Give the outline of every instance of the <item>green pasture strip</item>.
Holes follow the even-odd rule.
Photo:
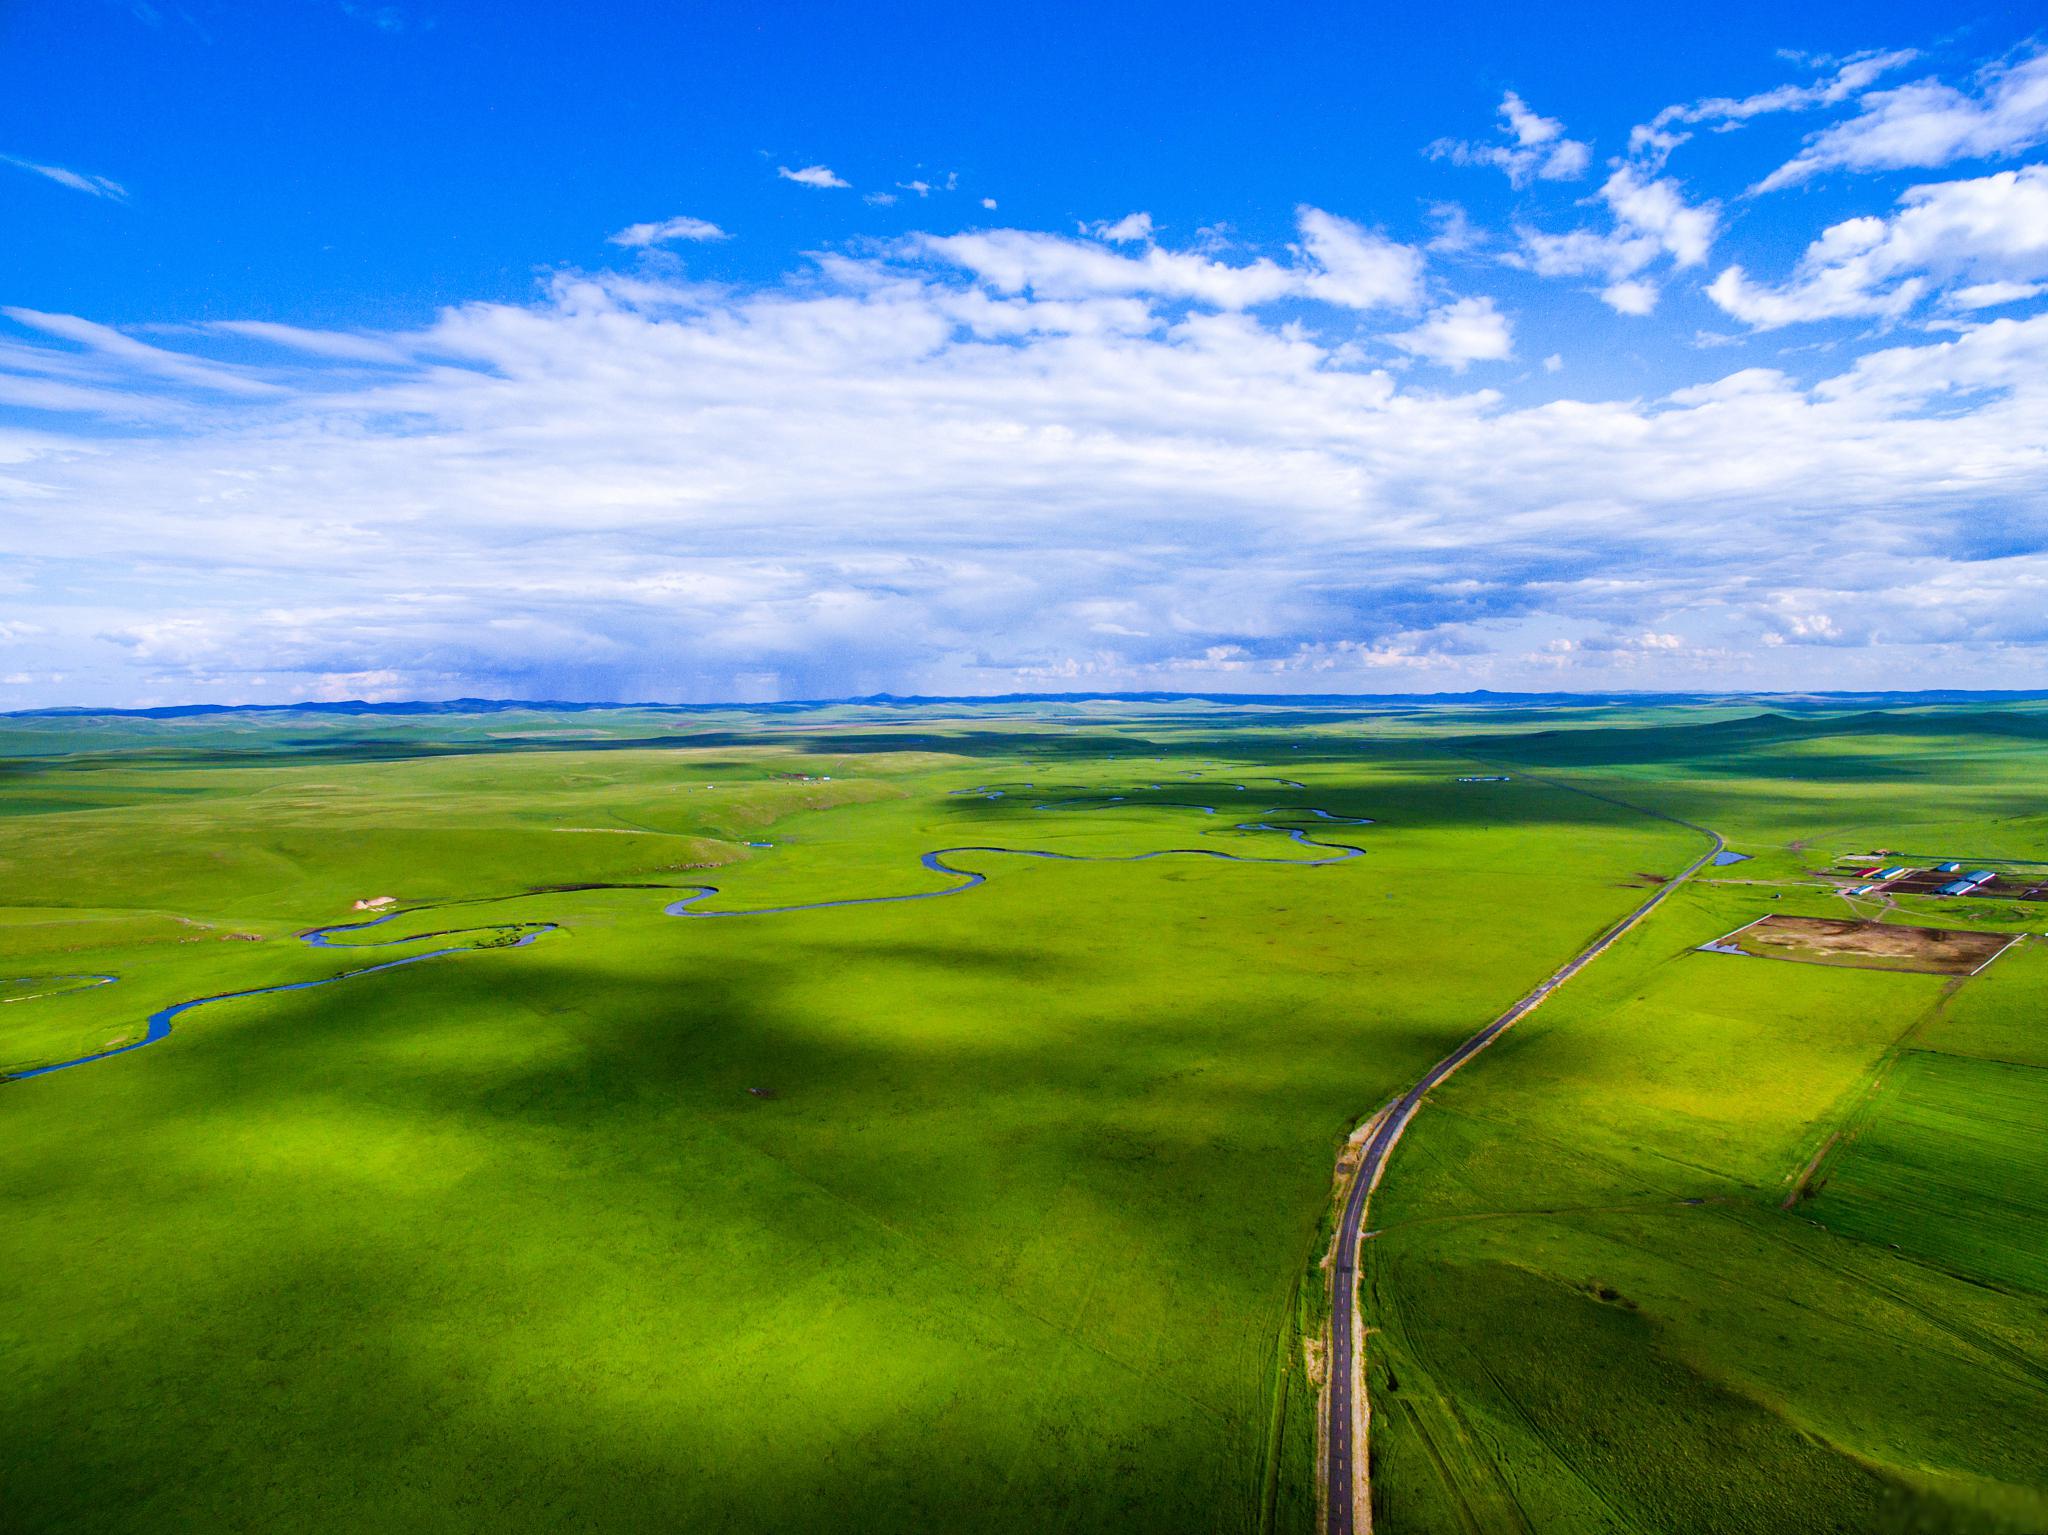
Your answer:
[[[1950,1056],[1915,1049],[1899,1061],[1853,1135],[1829,1162],[1824,1182],[1805,1212],[1831,1229],[1902,1249],[1970,1277],[2048,1294],[2048,1159],[2043,1156],[2044,1132],[2048,1132],[2048,1067]]]
[[[2048,942],[2037,938],[2021,943],[2003,955],[1981,975],[1970,980],[1916,1038],[1918,1046],[1952,1055],[1978,1057],[2035,1066],[2048,1066]]]

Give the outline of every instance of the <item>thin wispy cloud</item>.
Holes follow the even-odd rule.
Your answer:
[[[660,221],[639,223],[627,226],[608,237],[608,243],[631,248],[644,248],[678,241],[691,242],[713,242],[729,239],[728,233],[716,224],[700,218],[685,216],[678,216]]]
[[[1765,116],[1809,111],[1838,105],[1850,100],[1886,74],[1907,65],[1920,56],[1913,49],[1863,52],[1833,64],[1828,73],[1807,84],[1785,84],[1739,98],[1722,96],[1667,106],[1648,123],[1632,128],[1628,147],[1632,157],[1656,167],[1693,136],[1688,130],[1699,126],[1720,133]]]
[[[1999,61],[1979,71],[1967,89],[1958,89],[1933,78],[1863,95],[1856,116],[1817,133],[1797,155],[1763,179],[1756,190],[1766,192],[1798,184],[1834,168],[1858,172],[1939,167],[1961,159],[2010,156],[2048,142],[2048,47],[2010,62]]]
[[[0,162],[87,195],[125,202],[129,195],[125,187],[110,178],[0,153]]]
[[[1088,298],[1117,295],[1173,297],[1224,309],[1254,308],[1286,299],[1311,299],[1352,309],[1413,308],[1423,300],[1426,259],[1420,251],[1322,210],[1304,206],[1296,211],[1301,243],[1298,253],[1286,262],[1262,255],[1247,261],[1227,261],[1196,250],[1173,250],[1151,242],[1150,215],[1136,214],[1100,228],[1096,239],[1076,239],[1015,228],[917,239],[914,248],[969,271],[994,290],[1046,298]]]

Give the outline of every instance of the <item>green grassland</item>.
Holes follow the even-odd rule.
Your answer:
[[[1950,1266],[1962,1274],[2039,1294],[2048,1293],[2048,1157],[2043,1156],[2043,1131],[2048,1128],[2048,1068],[1913,1050],[1902,1059],[1852,1141],[1836,1156],[1808,1212],[1833,1230],[1896,1247]]]
[[[194,1011],[160,1045],[0,1088],[0,1213],[14,1259],[0,1275],[0,1499],[19,1530],[626,1528],[1253,1528],[1311,1517],[1313,1453],[1295,1331],[1320,1240],[1335,1144],[1356,1119],[1642,895],[1636,871],[1676,868],[1692,843],[1683,831],[1539,784],[1475,801],[1442,753],[1364,750],[1355,729],[1246,736],[1192,724],[718,722],[660,739],[485,741],[432,724],[257,729],[243,720],[142,730],[15,759],[0,834],[0,971],[118,974],[117,984],[6,1009],[4,1057],[16,1068],[123,1037],[161,1002],[349,971],[367,956],[295,941],[373,896],[397,896],[405,915],[369,938],[520,921],[560,924],[536,942]],[[952,856],[988,883],[948,899],[709,920],[662,916],[667,901],[709,883],[715,912],[945,889],[920,854],[963,845],[1108,859],[1189,847],[1282,861],[1055,862],[984,851]],[[1318,834],[1371,851],[1331,866],[1283,834],[1231,829],[1297,806],[1377,819]],[[993,800],[953,791],[1028,779],[1044,787]]]
[[[2048,1513],[2048,1308],[2020,1245],[1990,1246],[1971,1189],[2039,1190],[2023,1092],[1967,1165],[1928,1149],[1978,1079],[1927,1075],[1908,1115],[1872,1110],[1914,1052],[2037,1065],[2048,944],[2027,942],[1971,981],[1749,961],[1693,948],[1766,911],[1849,915],[1806,871],[1861,845],[2048,859],[2038,718],[2021,709],[1756,722],[1752,710],[1320,710],[1100,705],[744,710],[0,721],[0,978],[117,975],[116,983],[0,1003],[0,1073],[105,1049],[169,1001],[343,975],[335,984],[203,1006],[146,1049],[0,1086],[0,1521],[12,1530],[1305,1530],[1314,1524],[1315,1411],[1302,1348],[1321,1325],[1333,1158],[1345,1133],[1695,856],[1710,825],[1754,861],[1707,872],[1434,1096],[1393,1159],[1367,1243],[1376,1498],[1391,1529],[2031,1529]],[[1882,1217],[1933,1155],[1949,1209],[1915,1248],[1846,1212],[1858,1188]],[[297,938],[385,895],[400,915],[324,949]],[[945,899],[773,911],[954,887],[921,855],[988,879]],[[1830,1134],[1869,1123],[1822,1167],[1813,1197],[1779,1208]],[[1323,865],[1330,851],[1238,822],[1299,826],[1365,856]],[[2020,931],[2048,916],[1984,902],[1968,924]],[[1894,919],[1958,921],[1954,904],[1901,902]],[[368,975],[347,972],[454,944],[466,951]],[[1460,786],[1455,777],[1506,762],[1511,782]]]
[[[2033,938],[1970,980],[1782,963],[1700,952],[1694,946],[1769,911],[2023,931],[2048,927],[2048,908],[1924,899],[1853,906],[1809,876],[1840,851],[2048,857],[2039,731],[2031,716],[1960,712],[1875,721],[1672,724],[1489,737],[1482,749],[1545,774],[1713,826],[1754,861],[1707,872],[1434,1098],[1402,1145],[1374,1206],[1368,1265],[1376,1501],[1383,1524],[1405,1530],[2037,1530],[2048,1526],[2048,1280],[2040,1265],[2048,1104],[2036,1085],[2048,999],[2048,946]]]

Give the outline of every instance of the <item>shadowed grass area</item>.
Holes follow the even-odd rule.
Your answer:
[[[1691,952],[1762,910],[1841,915],[1807,870],[1857,841],[2048,857],[2024,729],[1719,730],[1674,710],[1574,714],[1570,766],[1512,764],[1507,784],[1459,785],[1551,715],[1095,711],[1069,723],[950,706],[883,722],[874,711],[702,719],[542,713],[324,725],[302,719],[44,724],[0,776],[0,977],[117,974],[117,983],[0,1006],[0,1069],[83,1054],[172,1000],[327,976],[436,945],[435,931],[553,922],[538,941],[191,1011],[162,1044],[0,1090],[0,1505],[12,1530],[1303,1530],[1314,1524],[1314,1395],[1302,1351],[1321,1323],[1332,1159],[1342,1135],[1694,856],[1699,838],[1631,805],[1711,823],[1754,860],[1684,891],[1437,1095],[1394,1158],[1369,1243],[1378,1491],[1394,1528],[2024,1528],[2042,1512],[2043,1302],[1962,1282],[1934,1246],[1911,1257],[1819,1227],[1776,1204],[1909,1026],[1918,1046],[2019,1059],[2048,959],[2026,945],[1956,992],[1939,977],[1826,971]],[[946,847],[1065,853],[1060,863],[987,850],[947,857],[987,882],[943,899],[702,920],[661,908],[708,884],[701,911],[736,912],[951,888],[919,856]],[[371,949],[307,947],[297,937],[387,895],[400,913]],[[1322,867],[1319,850],[1263,823],[1366,852]]]
[[[1012,757],[976,761],[930,746],[799,754],[729,742],[698,752],[615,748],[295,766],[94,760],[92,794],[117,806],[43,811],[0,841],[19,905],[0,923],[0,946],[122,979],[97,993],[33,1002],[47,1023],[12,1039],[10,1061],[87,1040],[181,996],[332,974],[406,946],[310,949],[295,939],[359,901],[394,896],[403,915],[373,936],[544,921],[560,924],[533,947],[467,953],[316,990],[220,1003],[184,1015],[165,1042],[127,1056],[0,1087],[0,1218],[25,1261],[0,1277],[0,1491],[23,1530],[1295,1528],[1312,1513],[1312,1464],[1274,1438],[1302,1279],[1318,1250],[1334,1143],[1360,1114],[1639,897],[1631,871],[1677,862],[1686,842],[1675,830],[1539,785],[1488,803],[1482,820],[1453,782],[1457,763],[1410,750],[1380,756],[1330,743],[1278,763],[1210,736],[1089,753],[1062,733],[1015,731]],[[956,884],[918,856],[942,846],[1054,851],[1075,859],[1122,860],[1171,848],[1270,861],[1048,862],[997,851],[950,855],[988,883],[946,899],[718,919],[663,916],[677,893],[715,883],[705,911],[918,893]],[[980,798],[954,792],[998,779],[1049,782],[1028,797]],[[1499,900],[1519,911],[1511,930],[1481,932],[1470,912]],[[1318,867],[1329,852],[1259,824],[1369,849]],[[65,773],[47,760],[36,780],[46,800]]]

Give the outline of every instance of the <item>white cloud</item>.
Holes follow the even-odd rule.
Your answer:
[[[64,167],[37,162],[7,154],[0,154],[0,162],[37,175],[71,189],[93,196],[126,202],[129,194],[121,184],[105,177],[74,171]]]
[[[1505,93],[1498,109],[1507,143],[1479,144],[1442,138],[1429,145],[1425,151],[1431,158],[1446,159],[1461,165],[1487,165],[1501,169],[1518,188],[1534,180],[1570,180],[1583,175],[1590,163],[1590,146],[1565,136],[1563,122],[1536,114],[1512,89]]]
[[[1167,250],[1149,242],[1136,254],[1124,254],[1101,242],[1014,229],[920,238],[918,249],[972,272],[995,290],[1046,299],[1138,295],[1177,299],[1225,310],[1253,308],[1288,298],[1311,298],[1352,309],[1413,308],[1422,300],[1424,259],[1418,251],[1316,208],[1297,209],[1302,259],[1284,264],[1263,256],[1236,264],[1194,252]],[[1101,229],[1129,243],[1146,238],[1150,220],[1135,214]]]
[[[1891,218],[1859,217],[1831,226],[1805,250],[1788,282],[1775,286],[1754,283],[1740,265],[1726,268],[1706,291],[1722,309],[1758,330],[1823,319],[1862,317],[1895,318],[1909,312],[1925,295],[1962,282],[1955,304],[1965,308],[2029,296],[2033,284],[2048,278],[2048,166],[2037,165],[1984,177],[1910,187]]]
[[[1980,70],[1969,93],[1930,78],[1893,89],[1869,92],[1861,98],[1859,115],[1817,133],[1800,152],[1757,185],[1760,192],[1791,186],[1833,168],[1861,171],[1942,166],[1958,159],[2007,156],[2048,140],[2048,48],[2014,63],[1997,63]]]
[[[52,314],[19,307],[0,307],[0,313],[22,326],[68,341],[121,365],[204,390],[238,396],[260,396],[283,392],[280,386],[244,370],[187,356],[175,351],[151,346],[110,327],[72,316]]]
[[[1428,250],[1445,254],[1459,254],[1476,248],[1486,242],[1487,235],[1474,227],[1467,212],[1462,205],[1455,203],[1436,203],[1429,208],[1430,218],[1437,227],[1437,232],[1427,245]]]
[[[390,367],[297,347],[254,395],[216,389],[222,364],[58,315],[0,349],[0,382],[63,386],[81,424],[0,429],[0,571],[9,622],[47,628],[5,664],[37,676],[60,664],[72,681],[23,685],[20,699],[303,696],[358,681],[393,693],[697,698],[1003,690],[1028,677],[1075,675],[1122,687],[1227,674],[1259,687],[1515,686],[1540,676],[1661,686],[1898,685],[1920,678],[2024,685],[2048,639],[2048,319],[2000,319],[1869,353],[1813,383],[1753,368],[1654,399],[1553,398],[1520,407],[1492,390],[1412,386],[1290,320],[1117,287],[1050,296],[994,286],[904,245],[752,289],[615,273],[560,273],[536,303],[460,305],[418,332],[372,333]],[[1404,335],[1405,349],[1452,364],[1509,356],[1511,333],[1488,299],[1444,303]],[[82,606],[111,567],[125,572],[118,599]],[[1320,267],[1272,263],[1298,286]]]
[[[729,238],[727,232],[711,221],[688,216],[676,216],[663,221],[640,223],[628,226],[609,237],[609,243],[634,248],[654,246],[678,240],[696,242],[720,241]]]
[[[851,184],[822,164],[814,164],[795,170],[779,165],[777,174],[780,178],[817,189],[847,189]]]
[[[1126,256],[1100,244],[1033,231],[1007,229],[948,236],[926,236],[919,242],[923,251],[970,271],[995,290],[1044,298],[1083,298],[1110,295],[1148,295],[1184,299],[1223,309],[1237,309],[1269,303],[1298,291],[1301,274],[1263,257],[1240,266],[1214,261],[1198,255],[1149,247],[1137,256]]]
[[[1310,296],[1353,309],[1412,308],[1422,302],[1425,259],[1419,251],[1335,215],[1305,205],[1297,209],[1297,223],[1307,254],[1322,271],[1309,275],[1304,286]]]
[[[990,211],[997,209],[998,203],[996,199],[992,197],[983,197],[980,201],[983,208]]]
[[[1466,297],[1436,309],[1417,327],[1385,338],[1404,351],[1448,367],[1461,374],[1471,362],[1507,360],[1512,357],[1512,329],[1507,317],[1499,313],[1489,297]]]
[[[1675,179],[1648,177],[1632,164],[1617,165],[1598,193],[1610,211],[1611,225],[1606,229],[1581,228],[1557,235],[1524,227],[1517,230],[1519,249],[1503,259],[1546,277],[1592,276],[1607,279],[1600,297],[1620,313],[1645,316],[1655,308],[1658,286],[1641,274],[1661,259],[1668,258],[1676,270],[1702,264],[1718,231],[1719,211],[1715,203],[1690,204]]]
[[[319,357],[375,363],[399,363],[409,360],[412,354],[404,347],[386,338],[343,332],[316,330],[272,322],[252,321],[217,321],[203,327],[212,332],[232,335]]]
[[[1994,281],[1956,288],[1944,295],[1945,302],[1953,309],[1974,310],[2001,306],[2034,298],[2048,292],[2048,283],[2027,283],[2007,281]]]
[[[883,207],[892,206],[897,203],[898,197],[893,192],[876,192],[863,195],[863,201],[870,205]]]
[[[1600,291],[1601,300],[1618,313],[1639,317],[1653,313],[1660,295],[1660,290],[1655,284],[1637,279],[1624,279],[1610,284]]]
[[[1154,225],[1149,213],[1140,211],[1129,214],[1113,222],[1103,222],[1088,226],[1087,232],[1102,240],[1117,243],[1141,243],[1151,241],[1154,235]]]
[[[1561,354],[1554,353],[1544,358],[1543,365],[1545,372],[1553,375],[1561,371],[1564,365]]]
[[[1722,132],[1762,115],[1810,110],[1838,104],[1861,92],[1881,76],[1910,62],[1918,55],[1912,50],[1860,53],[1840,62],[1832,73],[1808,85],[1785,85],[1741,98],[1717,97],[1665,107],[1651,122],[1632,129],[1629,155],[1650,165],[1660,165],[1671,151],[1691,138],[1681,128],[1701,124]]]
[[[1702,264],[1711,248],[1718,226],[1718,211],[1713,204],[1695,205],[1686,202],[1679,184],[1670,178],[1649,179],[1625,164],[1614,171],[1600,192],[1621,226],[1654,238],[1679,269]]]

